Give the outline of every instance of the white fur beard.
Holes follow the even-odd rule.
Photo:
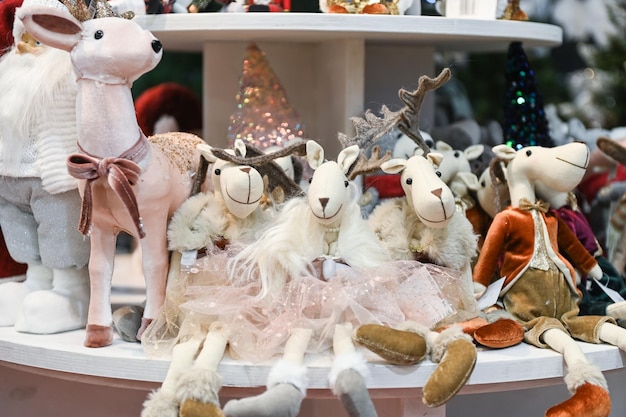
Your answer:
[[[17,54],[14,49],[6,53],[0,61],[0,91],[4,92],[0,96],[0,149],[4,160],[3,163],[12,168],[17,167],[21,161],[23,150],[30,142],[34,141],[40,127],[38,125],[45,111],[53,107],[55,93],[70,83],[76,83],[68,52],[46,47],[39,54]]]

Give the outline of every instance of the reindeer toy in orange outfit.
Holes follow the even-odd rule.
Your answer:
[[[130,20],[114,16],[93,19],[85,6],[79,0],[75,16],[51,7],[36,7],[20,8],[18,15],[28,32],[47,45],[70,52],[78,87],[77,100],[78,142],[80,153],[68,157],[68,167],[74,176],[82,180],[83,209],[79,230],[91,238],[91,255],[89,266],[91,292],[85,346],[99,347],[111,344],[113,336],[110,302],[110,286],[113,270],[116,236],[121,230],[141,239],[142,261],[147,290],[143,324],[137,338],[157,314],[164,300],[169,261],[166,237],[168,221],[175,210],[188,198],[198,174],[201,158],[195,146],[203,141],[195,135],[178,133],[153,136],[148,140],[138,126],[130,88],[133,81],[156,66],[162,57],[162,45],[151,33]],[[98,0],[96,7],[107,9],[107,2]]]
[[[578,304],[581,294],[577,291],[575,266],[582,273],[596,279],[602,278],[602,272],[597,263],[568,227],[535,196],[535,183],[539,180],[556,191],[567,191],[576,186],[584,174],[589,161],[589,150],[584,143],[571,143],[553,148],[530,146],[517,151],[504,144],[492,148],[497,158],[506,164],[506,176],[512,205],[495,215],[473,271],[475,291],[479,295],[491,281],[499,266],[499,275],[505,278],[504,285],[500,292],[500,300],[504,307],[525,328],[524,341],[539,347],[552,349],[562,354],[566,365],[565,383],[573,395],[570,399],[549,409],[546,413],[546,417],[606,417],[610,414],[611,403],[605,378],[599,370],[589,362],[574,339],[595,343],[606,342],[626,351],[626,330],[616,325],[614,318],[607,316],[580,316]]]

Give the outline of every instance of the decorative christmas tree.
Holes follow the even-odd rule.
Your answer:
[[[517,149],[527,146],[540,146],[550,147],[555,146],[549,135],[548,124],[544,110],[543,101],[538,91],[534,72],[531,67],[521,42],[512,42],[509,47],[507,58],[505,77],[506,82],[505,89],[504,116],[503,131],[505,144]]]
[[[247,46],[247,55],[243,62],[243,68],[239,83],[240,90],[236,96],[237,106],[230,118],[228,133],[229,143],[232,145],[236,139],[241,139],[250,143],[257,148],[262,149],[272,146],[281,146],[290,141],[304,135],[303,126],[296,111],[291,107],[284,89],[268,62],[265,55],[256,44],[252,43]]]

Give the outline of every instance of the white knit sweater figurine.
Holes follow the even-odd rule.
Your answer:
[[[20,20],[16,18],[13,27],[14,45],[0,60],[0,151],[0,226],[4,234],[9,252],[16,261],[27,264],[26,279],[22,282],[8,282],[0,285],[0,326],[13,326],[20,332],[48,334],[73,330],[85,326],[89,295],[89,281],[87,269],[89,247],[77,229],[81,202],[76,180],[67,174],[66,163],[67,155],[76,150],[75,97],[76,93],[75,78],[68,53],[44,46],[26,32]],[[64,8],[60,2],[53,0],[25,0],[22,7],[35,3]]]

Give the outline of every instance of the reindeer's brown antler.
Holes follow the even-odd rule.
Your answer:
[[[301,195],[303,192],[299,185],[293,180],[287,176],[283,170],[274,160],[281,157],[293,155],[306,155],[306,141],[297,141],[276,151],[266,154],[248,143],[246,143],[246,156],[242,156],[238,154],[233,155],[225,150],[216,148],[211,149],[212,154],[219,159],[242,165],[247,165],[252,166],[259,171],[260,175],[268,177],[270,192],[279,186],[283,191],[285,199]]]
[[[358,175],[372,173],[378,171],[383,163],[391,159],[391,151],[387,150],[381,158],[381,150],[380,146],[376,145],[372,147],[370,159],[367,159],[362,151],[354,166],[352,166],[348,175],[348,179],[352,180],[358,176]]]
[[[342,133],[337,134],[343,149],[356,144],[361,150],[361,154],[349,172],[348,177],[353,178],[362,173],[375,171],[374,165],[378,162],[378,166],[391,157],[390,151],[380,159],[380,147],[377,154],[368,160],[365,156],[364,150],[369,148],[384,136],[396,128],[409,137],[427,154],[430,150],[421,136],[419,129],[419,112],[427,92],[438,88],[450,79],[452,73],[446,68],[435,78],[424,76],[420,77],[417,90],[410,92],[404,89],[399,89],[399,97],[405,105],[400,111],[393,112],[383,104],[381,111],[382,117],[377,116],[369,110],[365,112],[364,117],[352,117],[351,121],[356,132],[354,138]]]
[[[617,142],[609,138],[605,137],[599,137],[596,142],[597,145],[600,150],[620,164],[622,165],[626,165],[626,148],[621,145]]]
[[[430,150],[421,136],[419,129],[419,112],[423,103],[426,93],[437,89],[447,82],[451,76],[451,72],[449,68],[444,68],[436,78],[431,78],[427,76],[421,76],[418,82],[418,88],[412,92],[402,89],[399,92],[399,97],[405,104],[405,108],[398,112],[398,121],[397,126],[400,131],[409,137],[427,154]]]

